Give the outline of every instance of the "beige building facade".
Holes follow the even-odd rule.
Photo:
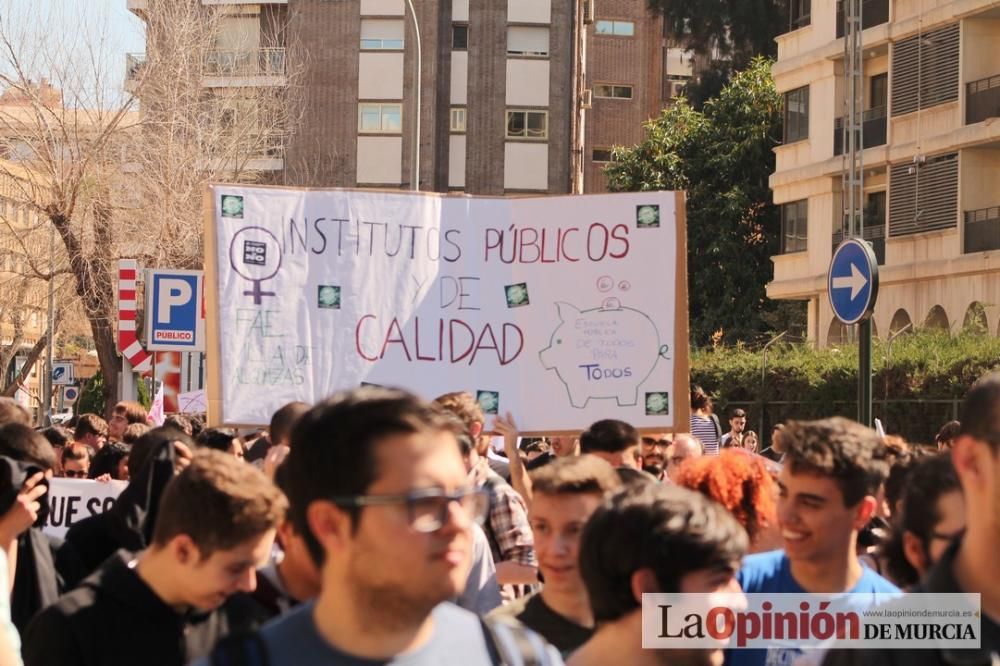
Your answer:
[[[1000,336],[1000,2],[993,0],[864,0],[863,5],[864,237],[872,244],[879,259],[880,287],[873,331],[883,337],[908,325],[956,330],[972,323]],[[843,239],[844,204],[842,195],[845,95],[843,20],[838,0],[795,0],[787,33],[778,36],[778,59],[772,70],[777,87],[784,96],[784,143],[776,148],[776,169],[769,182],[782,216],[781,252],[773,258],[774,280],[766,287],[770,298],[808,301],[808,337],[824,345],[843,341],[848,333],[832,314],[827,295],[827,274],[833,248]]]

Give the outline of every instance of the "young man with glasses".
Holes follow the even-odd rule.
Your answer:
[[[441,411],[405,392],[367,387],[324,400],[299,419],[292,432],[290,453],[286,461],[291,518],[321,572],[321,590],[317,600],[303,605],[241,643],[219,647],[215,663],[267,663],[271,666],[329,664],[396,663],[402,654],[406,664],[474,665],[500,663],[510,644],[484,628],[477,616],[448,603],[465,588],[472,547],[470,527],[484,516],[489,498],[469,482],[454,434]],[[533,634],[529,637],[538,647],[537,664],[554,663],[545,656],[552,650]],[[519,661],[503,659],[513,666]]]

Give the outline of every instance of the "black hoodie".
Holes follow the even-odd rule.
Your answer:
[[[26,666],[180,666],[209,653],[217,641],[231,632],[247,631],[254,628],[238,619],[247,616],[230,601],[215,611],[204,613],[180,613],[160,599],[136,572],[132,553],[120,550],[74,590],[44,610],[32,621],[23,637],[23,659]]]
[[[66,541],[74,550],[87,573],[93,572],[110,556],[120,549],[135,551],[143,549],[150,544],[161,497],[167,484],[174,477],[176,457],[172,441],[163,441],[152,453],[141,469],[129,482],[109,511],[89,517],[72,525],[66,535]]]

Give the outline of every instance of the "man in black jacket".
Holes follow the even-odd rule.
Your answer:
[[[70,527],[65,538],[81,562],[85,575],[92,573],[106,560],[119,549],[138,551],[149,545],[162,495],[168,483],[178,471],[188,464],[194,444],[188,436],[174,428],[160,427],[147,432],[133,445],[129,457],[130,482],[111,509],[79,521]]]
[[[179,666],[208,653],[217,641],[229,633],[251,628],[250,619],[226,599],[238,592],[252,592],[256,585],[255,571],[270,553],[275,528],[287,509],[286,500],[259,470],[218,451],[201,451],[194,456],[190,466],[172,480],[164,491],[149,548],[135,555],[121,550],[76,589],[37,615],[24,636],[24,661],[27,666],[124,665]]]

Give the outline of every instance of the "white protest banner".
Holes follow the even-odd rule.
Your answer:
[[[49,479],[49,489],[47,494],[49,505],[49,516],[43,528],[45,533],[62,539],[71,525],[88,517],[102,513],[110,508],[127,485],[127,481],[116,481],[102,482],[83,479],[57,478]]]
[[[203,413],[207,411],[207,398],[204,389],[200,389],[193,391],[178,394],[177,398],[178,402],[178,411],[183,414],[186,413]]]
[[[683,194],[670,192],[498,199],[371,191],[309,190],[213,185],[207,196],[209,336],[210,344],[209,418],[211,423],[266,425],[274,411],[293,399],[313,402],[365,383],[406,388],[428,398],[459,389],[475,394],[487,414],[511,411],[523,432],[578,431],[599,418],[619,418],[646,429],[672,429],[675,421],[687,430],[687,313]]]

